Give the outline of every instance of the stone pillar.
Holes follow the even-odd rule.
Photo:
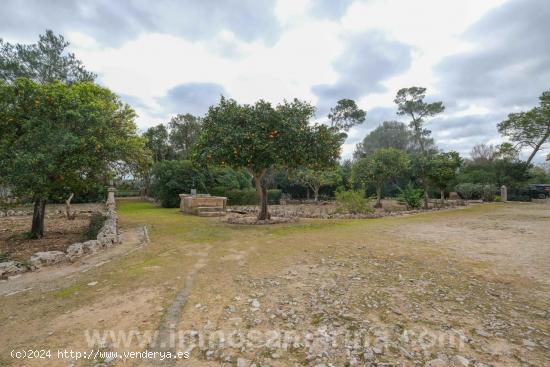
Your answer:
[[[502,185],[500,189],[500,194],[502,203],[503,202],[507,202],[507,187],[504,185]]]
[[[116,189],[112,186],[107,189],[108,193],[107,201],[106,204],[108,208],[114,208],[116,204],[115,201],[115,195]]]

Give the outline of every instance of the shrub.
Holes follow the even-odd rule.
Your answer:
[[[281,202],[280,201],[282,195],[282,191],[278,189],[272,189],[268,190],[268,204],[273,205],[277,205]]]
[[[155,197],[160,200],[161,206],[166,207],[178,207],[180,204],[179,194],[185,193],[189,193],[192,188],[204,187],[204,176],[201,171],[194,167],[190,161],[182,160],[175,160],[173,161],[165,161],[159,162],[154,165],[152,170],[153,176],[153,193]]]
[[[399,202],[406,205],[408,209],[417,209],[421,207],[423,202],[423,198],[424,192],[422,189],[418,189],[414,187],[410,182],[404,189],[399,188],[399,192],[398,201]]]
[[[487,184],[482,186],[482,199],[485,201],[495,201],[496,194],[497,190],[496,186],[492,184]]]
[[[90,222],[88,227],[85,233],[85,238],[88,240],[93,240],[97,239],[97,236],[99,232],[103,226],[105,222],[106,218],[103,214],[99,213],[96,212],[91,215]]]
[[[336,191],[336,200],[338,208],[338,211],[344,211],[351,214],[363,214],[367,213],[372,212],[372,208],[368,207],[368,201],[365,199],[362,191],[355,191],[352,190],[348,191]]]
[[[456,189],[457,193],[465,200],[478,199],[482,198],[483,192],[483,185],[479,184],[469,183],[462,183],[458,185],[457,184]]]
[[[249,188],[251,189],[246,189],[240,190],[236,189],[227,191],[225,195],[228,199],[228,205],[258,205],[258,197],[255,189]]]

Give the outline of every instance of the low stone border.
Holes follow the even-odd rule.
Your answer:
[[[270,219],[266,220],[259,220],[254,216],[229,216],[227,219],[227,223],[231,224],[252,225],[280,224],[285,223],[290,223],[297,222],[298,218],[271,217]]]
[[[6,210],[0,210],[0,217],[11,217],[30,216],[34,213],[32,209],[8,209]],[[50,217],[53,215],[58,215],[65,214],[65,210],[61,209],[57,209],[46,212],[46,217]],[[74,205],[72,211],[78,214],[89,213],[93,213],[95,210],[85,209],[80,209]]]
[[[29,260],[24,262],[10,261],[0,263],[0,279],[2,279],[25,272],[35,270],[44,266],[48,266],[67,261],[73,261],[82,256],[95,253],[103,249],[108,248],[120,243],[120,239],[118,235],[117,221],[118,217],[114,205],[108,205],[105,223],[99,232],[96,240],[91,240],[81,243],[75,243],[69,246],[65,252],[59,251],[47,251],[34,253]]]
[[[437,211],[454,208],[460,205],[454,205],[438,208],[407,210],[381,212],[383,211],[360,214],[339,213],[329,210],[325,210],[320,212],[314,213],[309,212],[300,207],[294,209],[292,205],[280,205],[276,207],[270,205],[269,212],[272,216],[286,218],[299,218],[322,219],[362,219],[379,218],[389,216],[396,216],[420,213],[433,211]],[[258,211],[258,207],[250,206],[234,206],[227,211],[244,215],[256,214]],[[464,206],[468,203],[463,203],[459,206]]]

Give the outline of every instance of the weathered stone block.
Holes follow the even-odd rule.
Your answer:
[[[45,252],[38,252],[32,255],[30,259],[30,262],[33,267],[40,267],[44,265],[52,265],[66,260],[67,258],[66,253],[59,251],[47,251]]]

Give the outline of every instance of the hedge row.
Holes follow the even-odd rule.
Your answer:
[[[258,201],[256,190],[251,188],[249,189],[238,189],[226,190],[222,187],[214,187],[210,193],[217,196],[224,196],[228,198],[228,205],[257,205]],[[282,191],[277,189],[268,190],[268,204],[279,204],[282,193]]]

